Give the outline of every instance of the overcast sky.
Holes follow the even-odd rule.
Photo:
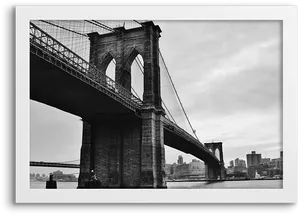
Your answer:
[[[264,157],[277,158],[282,149],[281,130],[282,82],[281,48],[282,42],[281,22],[277,21],[165,21],[161,22],[155,21],[162,29],[160,41],[160,47],[177,90],[191,122],[201,142],[222,141],[225,164],[229,166],[229,161],[236,158],[246,159],[246,154],[255,151]],[[65,161],[79,159],[81,142],[82,126],[80,118],[53,108],[31,101],[30,113],[31,127],[30,159],[36,161]],[[190,162],[194,157],[166,146],[166,163],[176,162],[178,155],[182,155],[186,163]],[[31,167],[31,172],[49,173],[55,169]],[[73,172],[78,170],[71,170],[63,169],[64,172]]]

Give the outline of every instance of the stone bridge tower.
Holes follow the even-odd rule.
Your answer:
[[[216,167],[210,166],[209,164],[205,164],[205,169],[206,179],[218,179],[216,178],[224,179],[226,175],[225,169],[224,165],[223,154],[222,142],[214,142],[210,143],[204,143],[205,147],[208,149],[216,156],[216,151],[218,148],[219,154],[219,156],[220,166]]]
[[[80,188],[84,187],[85,182],[89,180],[91,170],[94,170],[104,187],[114,187],[119,188],[126,187],[131,188],[135,187],[148,188],[161,188],[166,187],[164,179],[164,169],[165,161],[164,146],[163,119],[165,113],[161,105],[160,77],[159,56],[159,40],[161,29],[152,22],[145,22],[142,27],[127,30],[123,27],[115,28],[114,32],[101,35],[95,32],[88,35],[90,40],[90,64],[94,65],[99,69],[99,74],[90,74],[99,77],[104,75],[108,66],[112,59],[116,61],[115,81],[131,92],[131,64],[139,53],[142,57],[144,62],[144,79],[143,106],[140,114],[141,118],[136,117],[134,113],[130,114],[113,114],[109,112],[102,113],[87,119],[83,119],[83,138],[81,150],[80,173],[78,187]]]

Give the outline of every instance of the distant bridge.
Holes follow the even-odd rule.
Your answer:
[[[63,163],[51,162],[47,162],[39,161],[41,162],[34,161],[30,161],[30,166],[43,167],[52,167],[69,168],[80,168],[80,164],[67,164]]]

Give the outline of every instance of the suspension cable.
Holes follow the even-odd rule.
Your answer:
[[[132,20],[135,22],[141,25],[142,26],[144,26],[142,23],[136,20]]]
[[[137,97],[142,100],[135,90],[133,89],[135,88],[131,87],[132,90]]]
[[[137,58],[139,57],[135,58],[135,60],[139,68],[142,73],[143,75],[144,73],[144,72],[141,67],[142,64],[139,58]],[[162,101],[162,103],[172,119],[175,124],[177,124],[175,120],[169,110],[166,105],[163,101],[164,100],[160,100]]]
[[[142,74],[144,74],[144,71],[142,70],[141,65],[142,65],[141,62],[139,60],[138,61],[135,59],[136,62],[140,70],[142,72]],[[140,62],[140,64],[139,63]],[[141,65],[140,64],[141,64]]]
[[[176,90],[173,82],[167,68],[161,53],[159,49],[159,52],[163,60],[163,62],[165,66],[169,77],[178,99],[186,117],[189,123],[189,124],[193,131],[196,137],[197,137],[194,131],[188,118],[180,100],[178,94]],[[114,29],[95,20],[84,20],[87,22],[96,26],[104,29],[110,31],[115,32],[115,30]],[[66,28],[50,22],[44,20],[40,20],[40,21],[56,27],[82,36],[89,37],[85,34],[83,34],[76,31],[72,30]],[[144,74],[143,70],[141,67],[142,64],[139,58],[135,59],[135,60],[142,74]],[[169,110],[163,101],[162,99],[162,102],[167,111],[174,122],[176,123],[176,122]],[[140,98],[135,90],[131,87],[131,88],[138,98]],[[143,24],[135,20],[132,20],[142,26],[143,26]],[[61,163],[64,163],[76,161],[80,161],[78,160],[75,160],[71,161],[65,161]],[[116,64],[114,61],[112,62],[115,64]]]
[[[164,59],[160,50],[159,49],[159,53],[162,59],[162,61],[164,65],[166,70],[171,83],[174,90],[177,98],[183,111],[192,131],[197,139],[199,142],[199,140],[194,129],[193,128],[188,117],[184,108],[178,94],[174,84],[172,80],[171,76],[169,72]]]
[[[175,120],[167,107],[163,101],[164,100],[161,100],[163,105],[169,114],[175,124],[177,124]]]
[[[90,21],[91,20],[84,20],[87,22],[101,28],[106,30],[109,31],[113,32],[116,31],[112,28],[110,28],[110,27],[99,22],[94,20]]]
[[[43,20],[39,20],[42,22],[46,23],[55,27],[60,28],[67,31],[77,34],[82,36],[89,37],[85,34],[83,34],[73,30],[69,29],[66,28],[56,24]]]
[[[100,21],[95,20],[91,20],[94,22],[100,25],[100,26],[104,26],[102,27],[106,28],[111,31],[114,32],[115,30],[107,25],[104,24],[99,22]]]

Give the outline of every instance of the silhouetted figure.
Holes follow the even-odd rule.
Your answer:
[[[97,179],[96,173],[92,170],[91,171],[91,176],[89,181],[85,183],[85,188],[95,189],[100,188],[101,188],[101,184],[100,180]]]
[[[57,183],[54,179],[53,181],[53,174],[51,173],[50,172],[49,181],[46,182],[46,189],[57,189]]]

